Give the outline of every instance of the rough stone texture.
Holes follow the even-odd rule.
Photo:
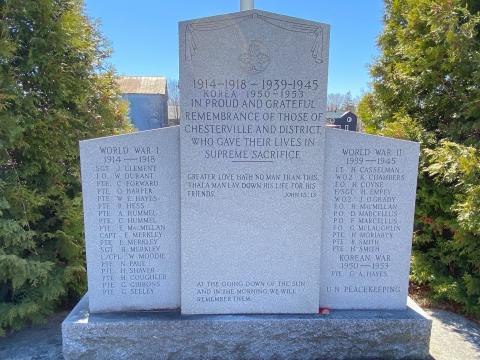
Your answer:
[[[80,142],[83,198],[87,263],[88,287],[91,295],[90,310],[95,312],[162,309],[174,309],[180,306],[180,206],[179,127],[167,128],[88,140]]]
[[[480,360],[480,325],[461,316],[447,311],[433,309],[429,309],[425,312],[433,318],[430,346],[430,360],[449,360],[453,359],[472,360]],[[62,350],[62,343],[61,324],[67,314],[60,313],[51,317],[47,325],[43,325],[28,327],[0,339],[0,359],[11,360],[38,360],[42,359],[55,360],[63,359]]]
[[[180,24],[181,163],[182,173],[181,233],[182,314],[296,313],[315,313],[318,308],[318,293],[321,222],[317,219],[321,209],[322,168],[324,148],[323,114],[326,106],[329,25],[256,10],[187,21]]]
[[[407,303],[409,274],[419,153],[419,144],[414,142],[335,129],[326,128],[325,172],[323,202],[322,250],[320,260],[320,307],[340,309],[405,309]]]
[[[431,327],[431,319],[411,300],[407,310],[358,311],[348,310],[332,311],[331,315],[205,315],[183,316],[176,312],[141,312],[106,314],[88,314],[88,299],[86,295],[79,303],[62,324],[63,350],[66,359],[198,359],[305,359],[416,358],[427,358]]]
[[[461,316],[447,311],[432,309],[428,309],[424,311],[433,318],[431,334],[430,349],[430,360],[450,360],[454,359],[471,360],[480,360],[480,325]],[[28,327],[0,339],[0,359],[11,360],[38,360],[42,359],[55,360],[63,359],[62,350],[62,343],[61,324],[67,314],[62,312],[51,317],[46,325]]]

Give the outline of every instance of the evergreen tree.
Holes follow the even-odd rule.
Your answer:
[[[109,51],[96,28],[83,13],[83,2],[79,0],[0,0],[0,238],[0,333],[8,329],[16,329],[26,322],[40,320],[63,302],[75,299],[85,291],[85,270],[78,145],[79,140],[122,132],[129,129],[125,106],[119,99],[114,73],[104,66]]]
[[[406,115],[416,119],[426,130],[434,132],[438,138],[448,138],[457,142],[480,145],[480,38],[478,32],[480,25],[480,13],[470,11],[464,0],[386,0],[385,28],[379,39],[379,46],[382,53],[379,59],[371,68],[373,79],[373,93],[362,100],[362,108],[364,120],[377,127],[400,116]],[[478,11],[479,1],[470,0],[468,5]],[[367,106],[373,99],[375,103],[375,109]],[[374,112],[371,117],[368,113],[369,109]]]
[[[371,69],[373,78],[372,91],[363,97],[359,105],[358,113],[368,132],[419,141],[422,146],[418,187],[411,278],[414,282],[426,286],[432,296],[436,299],[458,304],[465,312],[480,317],[480,65],[480,0],[386,0],[385,28],[379,39],[381,55]]]

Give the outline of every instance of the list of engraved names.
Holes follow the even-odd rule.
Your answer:
[[[412,176],[408,173],[414,171],[407,164],[416,162],[409,159],[412,154],[406,154],[404,142],[395,147],[395,140],[390,140],[391,146],[378,140],[376,144],[370,141],[365,144],[358,140],[355,145],[342,142],[335,151],[335,162],[330,162],[331,170],[325,186],[330,198],[330,210],[325,222],[323,250],[328,254],[328,282],[322,290],[326,293],[360,296],[371,296],[368,294],[397,295],[404,292],[405,281],[398,278],[398,270],[406,265],[408,270],[408,261],[403,261],[404,251],[408,252],[411,234],[411,219],[404,219],[410,215],[405,207],[410,197],[406,192],[406,183]]]
[[[166,256],[162,241],[166,228],[157,211],[160,205],[158,173],[158,147],[138,145],[132,146],[98,146],[98,161],[95,165],[95,185],[93,190],[96,195],[96,212],[98,223],[98,249],[100,254],[102,279],[101,289],[104,296],[132,295],[143,296],[158,293],[167,274],[160,270],[159,266]]]

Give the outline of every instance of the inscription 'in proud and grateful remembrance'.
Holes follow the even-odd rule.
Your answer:
[[[181,130],[182,204],[182,313],[316,312],[318,305],[318,267],[320,222],[316,218],[321,206],[323,151],[324,139],[324,114],[326,97],[328,26],[254,10],[230,15],[181,23],[180,28],[181,47],[180,52],[181,67],[180,82],[182,118]],[[204,224],[215,224],[205,229]]]

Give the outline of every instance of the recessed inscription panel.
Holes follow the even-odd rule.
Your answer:
[[[180,300],[180,213],[179,128],[175,127],[84,141],[80,143],[86,242],[89,298],[90,310],[94,312],[178,308]]]
[[[411,249],[419,152],[419,144],[412,142],[333,129],[326,129],[326,146],[323,220],[320,292],[320,306],[341,309],[405,309],[408,292],[408,280]]]
[[[323,153],[329,29],[326,25],[255,10],[180,23],[181,158],[182,180],[182,312],[187,314],[204,313],[306,313],[318,311],[318,287],[321,225],[317,218],[321,210]]]

